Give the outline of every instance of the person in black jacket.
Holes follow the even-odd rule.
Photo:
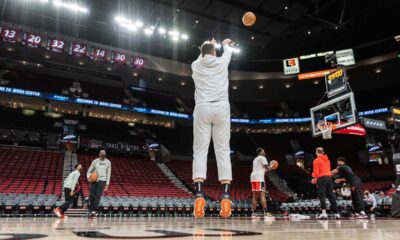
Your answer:
[[[360,178],[354,173],[350,166],[346,165],[346,159],[343,157],[339,157],[337,160],[337,168],[332,171],[332,176],[340,174],[340,178],[337,178],[335,181],[336,184],[345,183],[345,182],[350,186],[351,192],[351,196],[353,204],[356,214],[356,218],[364,219],[368,217],[365,212],[365,205],[363,199],[362,183]]]

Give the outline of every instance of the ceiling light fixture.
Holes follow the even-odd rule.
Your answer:
[[[177,36],[172,36],[172,40],[174,41],[178,41],[179,39],[179,37]]]
[[[183,40],[188,40],[188,35],[186,34],[182,34],[181,37]]]
[[[75,12],[79,12],[83,13],[88,14],[89,12],[88,8],[83,6],[77,5],[79,4],[63,2],[59,0],[53,0],[53,5],[58,8],[65,8],[71,10]]]
[[[175,30],[172,30],[167,33],[171,36],[178,36],[181,34],[179,32]]]
[[[136,26],[140,28],[143,27],[143,22],[142,22],[139,20],[137,20],[135,24]]]
[[[153,34],[153,30],[149,28],[146,28],[144,31],[145,35],[149,35],[148,36]]]
[[[162,27],[161,26],[158,30],[159,33],[161,34],[165,34],[166,33],[166,29]]]
[[[238,54],[242,51],[238,48],[232,48],[232,52],[236,54]]]

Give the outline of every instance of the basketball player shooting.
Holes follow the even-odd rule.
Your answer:
[[[195,218],[202,218],[205,214],[204,208],[206,203],[204,198],[203,189],[203,184],[206,178],[208,149],[212,137],[213,140],[217,163],[219,180],[223,190],[221,204],[220,216],[227,219],[231,214],[230,185],[232,178],[232,173],[230,157],[230,132],[231,128],[230,119],[230,107],[228,95],[229,82],[228,77],[228,68],[232,54],[233,41],[229,39],[225,39],[222,43],[224,52],[221,57],[216,57],[216,41],[214,40],[204,42],[201,46],[201,53],[197,60],[192,63],[193,78],[195,85],[195,107],[193,115],[194,119],[193,134],[194,134],[193,149],[193,179],[196,191],[194,211]]]

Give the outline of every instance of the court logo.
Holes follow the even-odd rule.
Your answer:
[[[291,59],[287,59],[283,60],[284,74],[286,75],[291,74],[295,74],[300,72],[299,62],[298,58],[289,58]]]

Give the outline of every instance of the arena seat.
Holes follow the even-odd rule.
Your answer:
[[[1,147],[0,156],[0,192],[3,193],[28,194],[53,194],[61,196],[62,184],[62,177],[63,155],[59,152],[35,150],[29,149],[9,147]]]
[[[233,166],[233,179],[231,187],[231,195],[232,199],[238,200],[242,200],[251,199],[252,194],[251,191],[250,180],[250,176],[252,169],[248,166]],[[216,200],[221,197],[222,191],[218,178],[217,167],[215,163],[208,163],[207,170],[207,174],[208,178],[204,185],[204,193],[212,199]],[[192,162],[190,161],[171,160],[168,165],[173,172],[184,182],[189,186],[193,185],[192,184]],[[286,194],[279,191],[276,188],[268,178],[266,178],[266,187],[272,199],[280,201],[284,200],[287,198]]]
[[[109,191],[104,193],[105,196],[120,196],[143,197],[164,197],[187,198],[191,198],[192,194],[181,189],[175,186],[171,181],[161,170],[155,163],[148,160],[140,160],[124,157],[111,157],[109,158],[112,162],[112,173],[110,187]],[[82,164],[84,171],[80,179],[84,195],[87,196],[89,192],[89,185],[86,179],[86,172],[95,156],[91,155],[78,155],[78,161]]]

